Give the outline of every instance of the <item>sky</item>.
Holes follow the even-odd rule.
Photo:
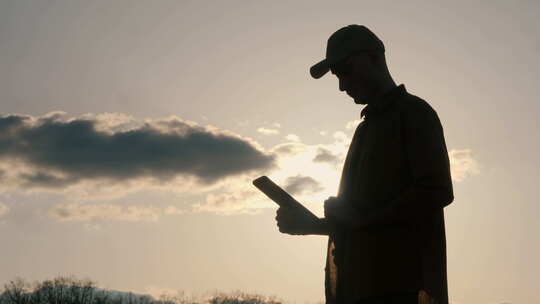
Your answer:
[[[404,84],[407,91],[427,101],[436,111],[442,123],[451,164],[455,201],[445,208],[449,296],[452,304],[540,303],[536,290],[540,251],[537,184],[540,179],[540,163],[536,155],[540,147],[536,117],[540,111],[536,90],[540,73],[540,4],[536,1],[211,1],[74,1],[0,0],[0,242],[2,246],[0,285],[19,276],[31,281],[67,274],[90,278],[107,288],[153,294],[183,292],[196,295],[213,291],[239,290],[273,296],[294,303],[323,302],[326,236],[293,236],[279,233],[274,217],[277,206],[251,186],[251,179],[267,174],[320,217],[324,200],[336,193],[343,160],[363,107],[339,90],[337,79],[331,73],[316,81],[309,74],[309,67],[324,58],[327,38],[337,29],[350,24],[366,24],[385,44],[388,67],[397,84]]]

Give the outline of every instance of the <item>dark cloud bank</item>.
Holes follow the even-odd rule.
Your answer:
[[[272,168],[275,164],[275,156],[265,153],[243,138],[226,133],[214,131],[176,119],[145,124],[129,131],[105,132],[96,130],[96,122],[91,119],[75,119],[68,121],[62,121],[54,117],[33,118],[29,116],[16,115],[0,116],[0,161],[16,159],[36,169],[19,176],[29,186],[56,187],[68,185],[84,179],[106,178],[118,181],[138,177],[154,177],[165,181],[180,174],[195,177],[202,183],[212,183],[221,178],[254,170]]]

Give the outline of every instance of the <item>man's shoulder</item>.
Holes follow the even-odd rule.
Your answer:
[[[402,97],[400,101],[398,106],[398,110],[402,116],[403,116],[408,120],[412,119],[415,120],[434,120],[432,119],[439,120],[438,115],[434,108],[425,100],[415,95],[411,94],[407,92]]]

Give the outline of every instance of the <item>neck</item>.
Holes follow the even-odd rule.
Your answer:
[[[375,86],[372,94],[368,100],[367,104],[370,104],[375,102],[378,100],[388,92],[393,89],[397,86],[393,80],[393,79],[389,78],[387,81],[381,82],[376,86]]]

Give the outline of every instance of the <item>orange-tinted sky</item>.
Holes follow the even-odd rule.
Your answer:
[[[362,109],[340,90],[333,74],[314,81],[307,69],[324,57],[327,37],[340,27],[354,23],[367,25],[385,42],[388,65],[395,81],[431,104],[441,118],[452,163],[455,202],[446,208],[446,226],[450,301],[455,304],[540,303],[535,287],[540,266],[539,207],[536,189],[539,177],[537,118],[540,108],[536,92],[539,75],[540,36],[539,5],[536,1],[341,1],[220,1],[16,1],[0,1],[0,96],[2,103],[0,146],[0,240],[2,247],[0,284],[19,276],[35,281],[63,273],[90,277],[108,288],[156,293],[160,290],[183,290],[189,293],[237,289],[271,295],[299,303],[323,301],[325,238],[319,236],[299,237],[280,234],[275,225],[275,206],[250,186],[250,180],[265,173],[294,193],[320,216],[324,198],[335,194],[343,157]]]

